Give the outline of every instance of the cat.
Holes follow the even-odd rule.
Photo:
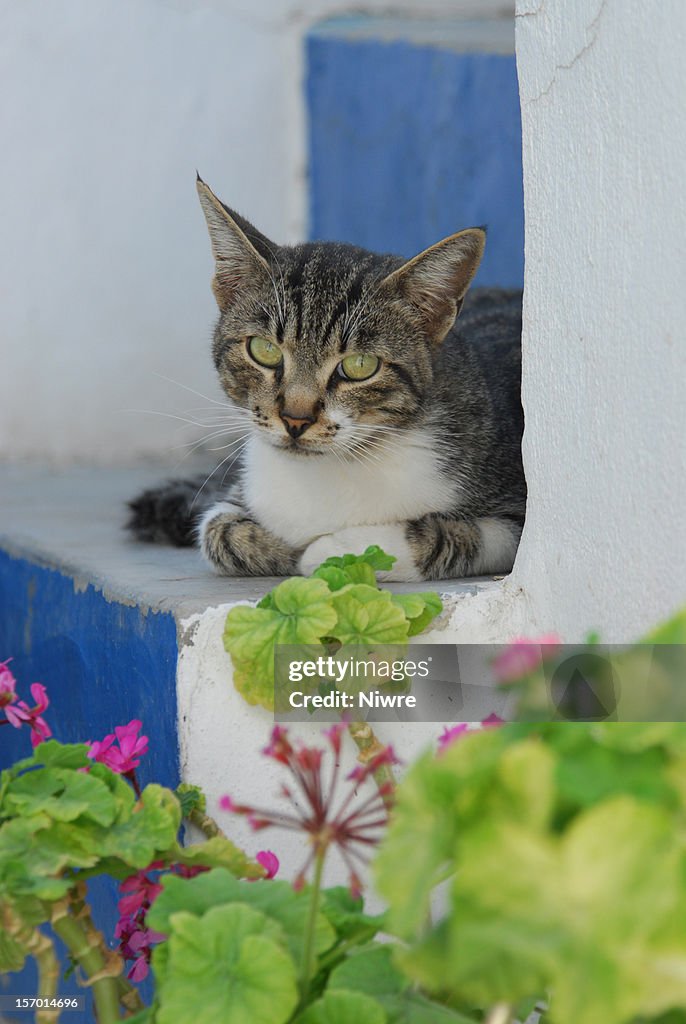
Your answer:
[[[361,552],[374,543],[398,559],[386,579],[429,580],[508,572],[512,567],[524,520],[526,489],[521,457],[523,418],[520,396],[521,292],[479,288],[465,298],[484,251],[485,230],[473,227],[445,238],[408,261],[394,255],[379,255],[349,244],[317,242],[279,247],[220,201],[198,175],[197,186],[216,264],[212,288],[220,311],[212,345],[215,365],[229,403],[245,419],[248,436],[238,469],[226,484],[212,479],[197,496],[204,479],[172,482],[147,491],[130,503],[130,528],[138,539],[200,545],[205,558],[220,573],[239,576],[308,574],[328,556]]]

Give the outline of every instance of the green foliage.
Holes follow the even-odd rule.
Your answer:
[[[176,1024],[180,1021],[192,1020],[200,1024],[286,1024],[298,1001],[296,965],[287,950],[284,930],[276,921],[256,909],[241,903],[228,903],[208,909],[202,916],[178,910],[169,918],[169,934],[162,958],[156,951],[153,957],[159,1007],[155,1016],[156,1024]]]
[[[662,724],[564,724],[514,725],[468,734],[438,757],[427,754],[414,765],[399,788],[394,819],[376,862],[377,885],[389,903],[388,928],[409,943],[396,959],[402,969],[430,992],[439,993],[455,1006],[486,1007],[537,996],[548,1003],[550,1024],[621,1024],[640,1018],[651,1020],[671,1009],[686,1009],[686,837],[683,826],[686,809],[685,759],[686,725]],[[448,911],[431,925],[428,909],[435,884],[450,878]]]
[[[213,907],[228,903],[241,903],[254,908],[265,914],[276,924],[283,928],[286,943],[296,962],[302,957],[304,939],[310,907],[310,900],[308,891],[295,892],[289,882],[271,881],[269,885],[257,885],[237,880],[227,870],[217,869],[187,881],[169,874],[163,881],[163,889],[149,912],[148,921],[151,927],[164,933],[169,931],[171,917],[180,909],[201,916]],[[314,931],[315,952],[320,953],[331,948],[336,940],[336,933],[324,914],[318,914]]]
[[[296,1020],[296,1024],[387,1024],[388,1018],[380,1004],[375,1000],[360,993],[342,990],[338,990],[325,993],[323,997],[314,1003],[300,1016]]]
[[[276,644],[305,645],[327,644],[332,645],[405,644],[409,638],[423,631],[442,609],[440,598],[434,593],[395,595],[378,587],[375,573],[391,569],[395,559],[376,546],[371,546],[361,555],[347,555],[327,559],[309,578],[293,577],[282,582],[255,607],[244,605],[233,607],[227,617],[224,633],[224,646],[231,656],[234,668],[234,684],[246,701],[272,710],[274,706],[274,648]]]
[[[86,745],[62,745],[53,740],[39,745],[31,756],[22,760],[0,775],[0,971],[18,971],[36,946],[36,926],[52,920],[56,902],[76,899],[76,886],[91,876],[105,874],[121,880],[155,862],[212,866],[220,863],[238,874],[259,877],[262,871],[228,840],[219,836],[187,849],[177,843],[182,809],[176,794],[156,784],[147,785],[138,800],[129,784],[105,765],[88,760]],[[190,809],[203,806],[202,794],[188,786],[183,792]],[[83,939],[79,941],[87,957],[90,947]]]
[[[307,888],[297,892],[286,882],[272,881],[255,885],[239,880],[220,868],[187,880],[169,874],[162,880],[163,889],[148,914],[147,925],[170,936],[168,942],[156,949],[153,958],[160,1008],[154,1019],[157,1024],[168,1024],[173,1014],[189,1014],[194,992],[211,993],[211,1005],[194,1015],[204,1024],[235,1020],[262,1020],[263,1006],[252,987],[272,994],[271,1021],[319,1022],[376,1021],[392,1024],[474,1024],[471,1020],[418,994],[396,964],[393,945],[371,942],[385,919],[366,915],[361,900],[352,897],[347,889],[337,888],[322,891],[319,911],[311,918],[312,891]],[[304,960],[307,932],[313,924],[315,963],[311,982],[294,1018],[291,984]],[[251,943],[245,950],[242,942],[259,920],[259,934],[270,942],[257,949]],[[246,976],[247,948],[260,969]],[[224,932],[233,930],[230,943]]]

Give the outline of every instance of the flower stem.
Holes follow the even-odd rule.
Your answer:
[[[92,987],[98,1024],[113,1024],[120,1020],[118,980],[113,971],[109,973],[107,961],[95,936],[89,934],[82,922],[70,914],[66,900],[55,905],[51,922],[53,929],[66,945],[71,955],[82,969],[88,979],[92,979]]]
[[[38,996],[42,999],[50,1000],[56,997],[60,970],[52,939],[36,930],[34,943],[31,952],[36,961],[38,972]],[[36,1010],[36,1024],[55,1024],[59,1017],[59,1008]]]
[[[187,820],[201,831],[207,839],[216,837],[227,838],[226,835],[219,826],[216,821],[198,808],[192,808],[187,815]]]
[[[315,951],[314,941],[320,901],[321,887],[326,850],[321,848],[316,854],[309,912],[304,938],[301,985],[301,1008],[305,1008],[314,969]]]
[[[31,926],[7,904],[0,904],[0,934],[6,934],[23,948],[24,952],[35,958],[38,974],[38,985],[37,996],[42,999],[51,999],[57,995],[59,975],[59,965],[52,940],[38,929]],[[36,1009],[36,1024],[54,1024],[58,1021],[60,1014],[59,1008]]]
[[[377,738],[371,726],[363,721],[353,721],[348,724],[349,734],[357,746],[360,752],[358,759],[361,763],[366,764],[383,751],[384,747]],[[384,803],[389,806],[392,801],[392,790],[395,786],[395,780],[391,766],[387,764],[382,764],[372,773],[377,786],[381,792]],[[383,790],[390,785],[391,793]]]

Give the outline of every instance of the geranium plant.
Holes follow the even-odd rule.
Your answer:
[[[393,943],[375,941],[385,919],[366,915],[362,906],[360,871],[385,828],[394,787],[382,774],[395,759],[392,750],[371,743],[362,762],[343,779],[340,762],[344,725],[327,730],[325,748],[297,744],[278,726],[264,754],[280,763],[289,777],[281,792],[287,806],[273,810],[244,805],[234,796],[223,799],[224,809],[247,817],[257,833],[272,826],[300,830],[307,855],[294,883],[272,879],[279,864],[273,851],[261,850],[253,861],[237,848],[207,815],[200,790],[184,785],[175,792],[153,784],[140,788],[135,772],[149,745],[140,721],[132,721],[99,741],[65,746],[51,739],[37,743],[33,754],[0,774],[0,971],[19,971],[29,955],[35,959],[39,972],[37,1022],[58,1020],[60,972],[52,937],[58,936],[66,946],[80,980],[92,993],[97,1024],[129,1019],[132,1024],[177,1024],[190,1019],[203,1024],[377,1024],[415,1020],[431,1024],[465,1024],[464,1017],[422,994],[395,964]],[[88,901],[88,879],[105,874],[121,883],[115,950],[94,923]],[[48,705],[43,689],[33,709],[20,705],[8,666],[1,677],[5,724],[29,727],[41,739],[50,726],[36,723]],[[322,886],[325,861],[331,849],[338,850],[349,870],[349,888]],[[185,816],[209,837],[191,848],[179,844],[179,828]],[[153,1003],[145,1007],[135,986],[151,969],[154,983]],[[19,707],[26,715],[18,717],[7,709]]]

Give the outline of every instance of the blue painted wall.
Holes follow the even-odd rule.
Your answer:
[[[51,703],[45,715],[56,739],[68,743],[101,738],[118,725],[139,717],[150,740],[150,751],[143,759],[137,773],[142,786],[153,781],[175,788],[179,781],[176,694],[177,635],[174,617],[167,613],[142,613],[140,609],[109,600],[91,586],[77,592],[71,579],[54,570],[44,568],[0,551],[0,661],[12,656],[11,668],[18,681],[18,694],[32,704],[28,686],[37,680],[46,686]],[[111,938],[116,920],[117,889],[112,881],[98,880],[90,886],[96,922]],[[28,729],[0,728],[0,769],[31,752]],[[0,978],[0,994],[36,994],[36,978],[32,965],[20,973]],[[12,1014],[13,1024],[28,1024],[32,1015]],[[94,1019],[91,1011],[73,1018],[81,1024],[90,1024]],[[59,986],[64,993],[80,991],[72,980]]]
[[[306,40],[307,77],[306,84],[309,121],[310,238],[348,241],[371,249],[411,256],[447,235],[468,226],[486,225],[489,231],[486,252],[476,283],[520,287],[523,282],[523,209],[520,108],[514,55],[457,52],[425,44],[354,37],[355,20],[341,19],[314,29]]]

